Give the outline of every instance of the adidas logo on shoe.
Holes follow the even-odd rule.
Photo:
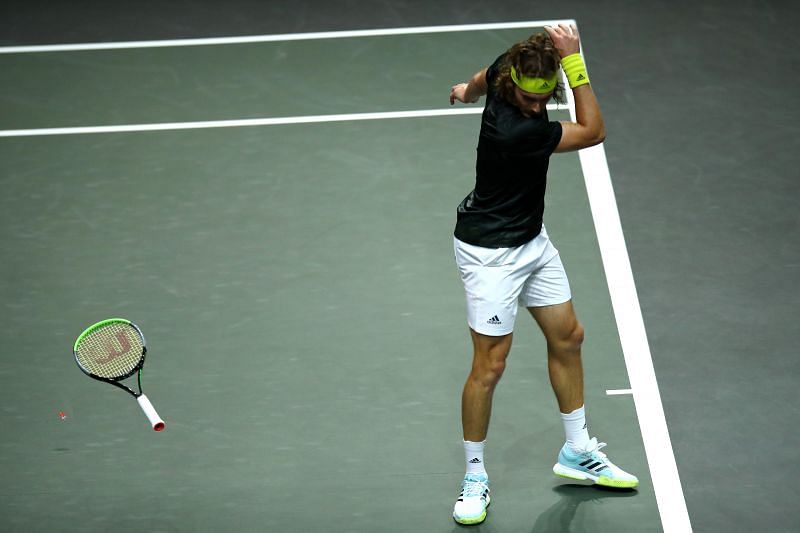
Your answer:
[[[501,325],[502,323],[497,315],[495,315],[487,321],[487,324],[494,325]]]

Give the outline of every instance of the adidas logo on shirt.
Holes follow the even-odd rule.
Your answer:
[[[498,317],[499,316],[495,315],[487,321],[487,324],[494,325],[501,325],[502,323]]]

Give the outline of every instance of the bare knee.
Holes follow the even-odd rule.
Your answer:
[[[470,375],[470,379],[476,382],[486,388],[493,389],[499,382],[505,370],[506,365],[505,358],[497,358],[486,360],[475,360]]]
[[[580,355],[581,347],[584,340],[584,328],[577,320],[572,324],[565,328],[556,336],[548,339],[549,352],[555,355],[560,355],[569,356]]]
[[[511,339],[510,336],[506,337],[476,339],[474,346],[474,352],[472,368],[469,379],[486,388],[492,389],[497,385],[505,370],[507,357],[510,350]]]
[[[567,341],[571,348],[576,350],[580,350],[584,340],[584,328],[580,322],[576,322],[575,326],[570,333]]]

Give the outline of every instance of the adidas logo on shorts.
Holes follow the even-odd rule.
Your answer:
[[[494,325],[501,325],[502,323],[498,317],[499,316],[495,315],[487,321],[487,324]]]

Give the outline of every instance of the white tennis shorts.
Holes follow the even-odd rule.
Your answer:
[[[454,246],[456,261],[466,294],[468,325],[477,333],[493,336],[499,336],[512,333],[518,307],[539,307],[564,303],[572,298],[567,276],[557,250],[550,241],[543,226],[541,233],[531,241],[519,247],[493,249],[470,245],[454,237]]]

